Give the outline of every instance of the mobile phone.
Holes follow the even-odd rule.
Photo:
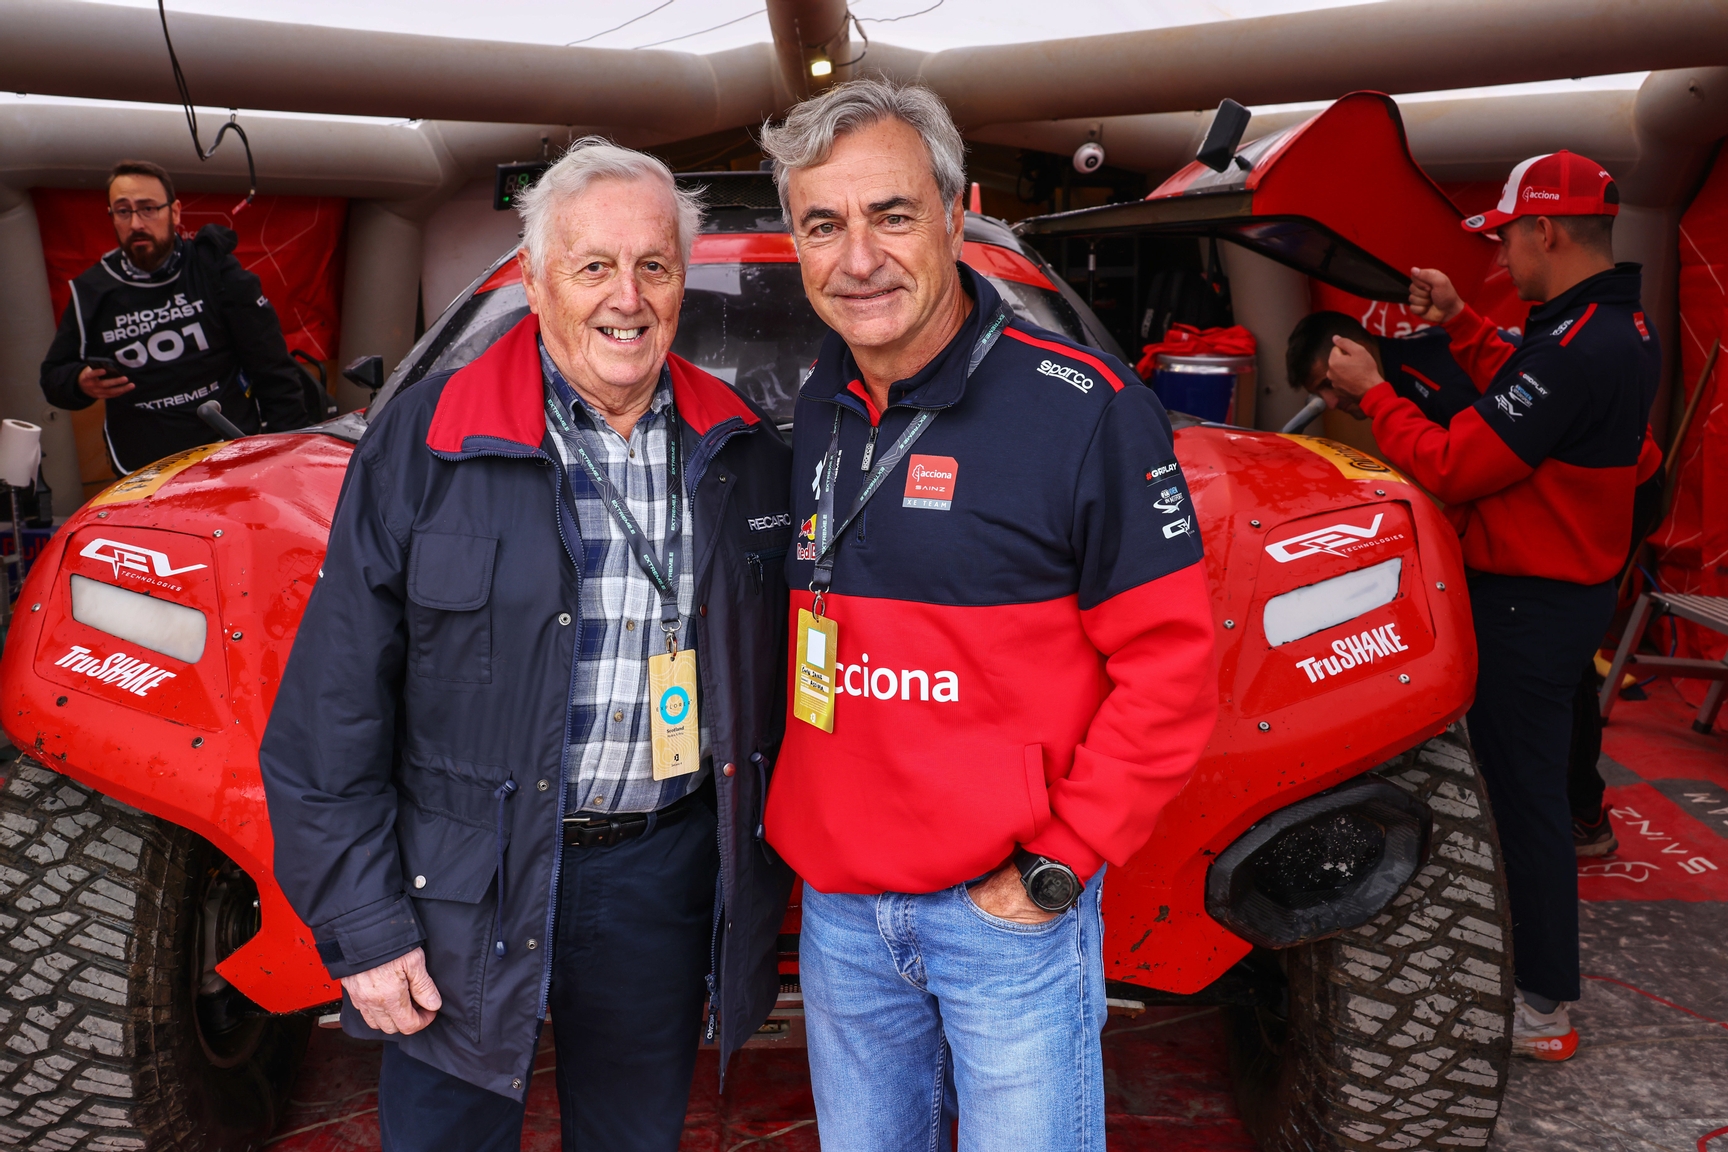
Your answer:
[[[84,362],[89,367],[101,373],[112,376],[124,376],[125,369],[119,362],[111,358],[99,357],[87,357]]]

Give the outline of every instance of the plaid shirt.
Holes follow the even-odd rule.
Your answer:
[[[581,536],[577,665],[571,704],[570,743],[564,755],[569,810],[604,813],[651,811],[680,799],[701,782],[709,770],[706,713],[701,713],[702,769],[662,781],[653,780],[648,675],[649,657],[665,651],[660,595],[636,562],[626,539],[556,423],[547,422],[560,457]],[[669,372],[664,368],[650,407],[625,439],[566,382],[541,345],[540,354],[549,400],[572,418],[573,426],[660,554],[664,552],[666,528],[667,407],[673,398]],[[686,501],[681,532],[678,595],[681,620],[680,650],[694,646],[691,611],[694,599],[690,506]]]

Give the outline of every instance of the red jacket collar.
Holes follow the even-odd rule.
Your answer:
[[[537,315],[529,314],[478,358],[455,373],[445,385],[427,432],[427,445],[437,452],[455,454],[463,452],[471,438],[511,442],[537,452],[545,436],[544,390],[537,341],[539,326]],[[674,354],[667,356],[679,418],[699,436],[735,417],[748,425],[758,422],[757,415],[726,383]]]

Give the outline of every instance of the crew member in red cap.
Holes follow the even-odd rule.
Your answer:
[[[1366,348],[1336,337],[1328,374],[1337,390],[1358,397],[1386,459],[1440,499],[1462,539],[1478,646],[1480,674],[1468,724],[1499,828],[1511,902],[1516,986],[1514,1050],[1540,1059],[1566,1060],[1578,1045],[1566,1008],[1580,994],[1576,862],[1567,787],[1573,701],[1580,668],[1600,643],[1615,606],[1615,583],[1632,534],[1634,489],[1660,458],[1645,432],[1660,373],[1660,349],[1640,304],[1640,266],[1612,260],[1611,233],[1619,196],[1609,173],[1589,159],[1563,151],[1526,160],[1514,169],[1494,210],[1463,220],[1463,228],[1500,241],[1499,258],[1523,300],[1535,301],[1521,345],[1514,346],[1464,303],[1443,271],[1413,268],[1410,307],[1425,320],[1446,326],[1454,353],[1483,395],[1442,428],[1383,380]]]

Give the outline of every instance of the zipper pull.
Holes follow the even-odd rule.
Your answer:
[[[879,430],[879,425],[872,425],[862,456],[860,470],[866,473],[870,471]]]
[[[506,898],[505,844],[504,837],[505,801],[518,789],[513,780],[507,780],[492,792],[497,802],[496,880],[498,893],[493,924],[494,954],[503,958],[507,953],[507,948],[501,932],[501,917]]]

